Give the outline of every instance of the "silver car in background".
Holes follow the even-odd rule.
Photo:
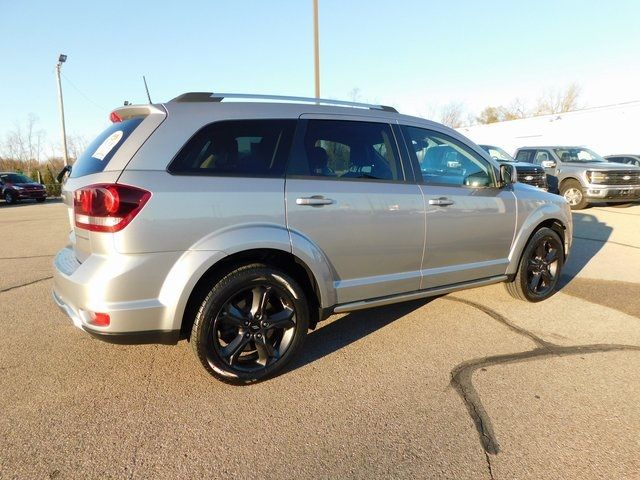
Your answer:
[[[258,101],[222,101],[251,95],[189,93],[164,104],[121,107],[111,114],[112,123],[76,162],[62,189],[71,225],[70,244],[55,256],[54,299],[79,328],[103,340],[126,343],[173,343],[187,337],[206,371],[227,382],[248,383],[265,378],[282,369],[301,346],[308,330],[332,314],[422,298],[503,281],[514,297],[534,302],[553,295],[573,237],[570,211],[565,199],[517,182],[514,168],[496,163],[483,149],[444,125],[397,113],[392,107],[325,100],[262,96]]]
[[[515,154],[516,160],[531,162],[544,168],[549,178],[554,180],[549,182],[552,191],[557,192],[565,198],[573,210],[583,209],[593,202],[605,202],[614,206],[626,204],[640,199],[640,168],[636,166],[609,162],[589,148],[577,146],[540,146],[538,147],[523,147],[518,149]]]

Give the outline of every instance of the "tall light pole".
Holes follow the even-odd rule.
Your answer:
[[[314,30],[314,62],[315,84],[315,97],[320,99],[320,78],[319,51],[319,43],[318,20],[318,0],[313,0],[313,8]]]
[[[57,78],[58,96],[61,119],[62,135],[63,157],[65,167],[68,165],[68,155],[66,133],[64,110],[62,89],[61,84],[61,67],[63,63],[67,60],[67,55],[60,54],[56,68]]]

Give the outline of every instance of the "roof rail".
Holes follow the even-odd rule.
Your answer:
[[[230,93],[194,92],[190,92],[181,95],[171,100],[171,102],[220,102],[224,99],[244,99],[267,100],[273,100],[287,102],[298,102],[329,105],[334,105],[379,110],[398,113],[396,109],[389,106],[356,102],[308,97],[254,94]]]

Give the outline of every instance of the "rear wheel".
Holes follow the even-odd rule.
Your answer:
[[[41,203],[45,202],[46,198],[38,198],[35,200],[39,203]]]
[[[8,191],[6,191],[4,195],[4,198],[7,204],[15,204],[17,201],[17,199],[13,193],[14,192]]]
[[[581,184],[576,180],[568,180],[563,182],[560,188],[560,193],[568,202],[572,210],[580,210],[585,208],[588,204],[584,194],[584,191]]]
[[[513,281],[505,284],[507,291],[515,298],[531,302],[537,302],[547,299],[555,292],[564,262],[564,254],[562,242],[556,232],[549,228],[543,227],[534,234],[527,245],[522,255],[516,276]]]
[[[259,264],[253,264],[236,269],[227,275],[214,286],[204,299],[196,315],[191,334],[191,342],[198,358],[209,373],[221,380],[236,384],[249,383],[274,375],[286,365],[303,343],[307,333],[309,320],[308,305],[302,288],[290,277],[281,271]]]

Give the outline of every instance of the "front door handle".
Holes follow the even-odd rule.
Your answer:
[[[316,195],[309,197],[301,197],[296,199],[296,204],[298,205],[319,206],[333,204],[334,200],[326,198],[320,195]]]
[[[439,197],[441,198],[429,199],[429,202],[428,200],[429,205],[446,206],[453,205],[454,203],[453,201],[445,197]]]

